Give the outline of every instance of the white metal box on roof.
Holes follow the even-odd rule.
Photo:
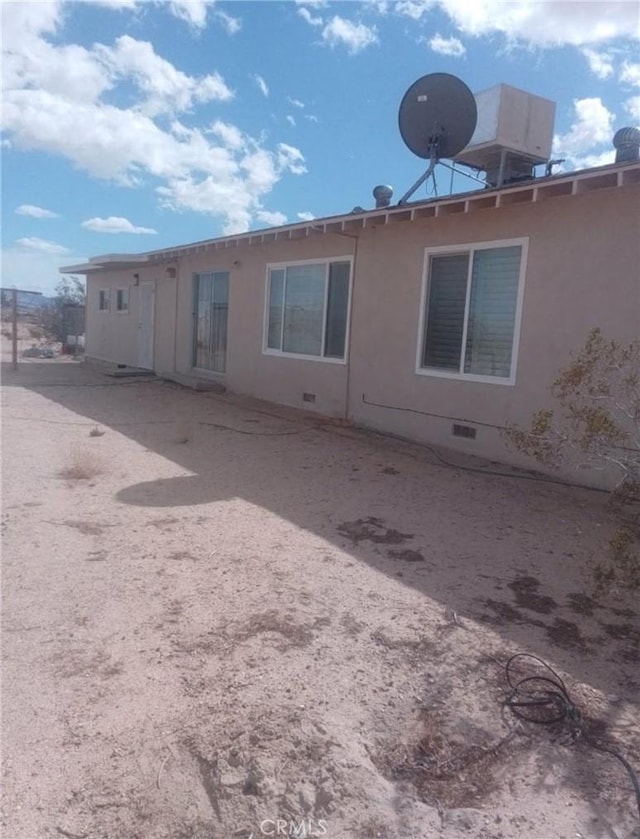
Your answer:
[[[551,154],[556,103],[505,84],[501,84],[475,94],[478,112],[476,129],[468,145],[453,160],[487,172],[498,170],[507,155],[510,162],[505,173],[517,175],[525,167],[547,162]]]

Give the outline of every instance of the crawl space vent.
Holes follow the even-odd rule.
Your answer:
[[[452,424],[452,432],[453,436],[469,439],[476,439],[476,428],[468,425],[458,424]]]

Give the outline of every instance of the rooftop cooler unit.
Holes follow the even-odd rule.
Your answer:
[[[507,85],[501,84],[475,94],[478,114],[476,129],[468,144],[453,160],[486,173],[487,184],[493,187],[533,178],[533,166],[548,162],[551,154],[555,111],[554,102]]]

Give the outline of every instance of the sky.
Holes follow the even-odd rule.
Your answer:
[[[397,200],[424,171],[424,163],[404,145],[398,129],[398,107],[407,87],[424,74],[443,72],[459,76],[475,93],[503,82],[557,102],[552,156],[563,158],[566,172],[608,163],[615,159],[611,138],[619,127],[640,125],[640,3],[569,0],[371,0],[364,2],[313,0],[210,2],[206,0],[91,0],[20,2],[2,1],[2,285],[51,293],[60,279],[59,268],[100,254],[148,251],[239,232],[349,212],[354,206],[373,207],[372,187],[389,183]],[[445,170],[438,173],[438,192],[474,189],[473,181]],[[413,198],[427,197],[424,187]]]

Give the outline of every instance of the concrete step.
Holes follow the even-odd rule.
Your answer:
[[[196,391],[205,392],[225,393],[227,389],[224,384],[216,381],[180,373],[172,373],[160,374],[163,379],[177,383],[185,387],[187,387]]]

